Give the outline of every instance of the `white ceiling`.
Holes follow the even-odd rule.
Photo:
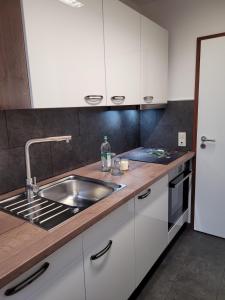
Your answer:
[[[166,0],[119,0],[122,2],[131,7],[137,11],[148,17],[154,21],[157,22],[157,20],[155,20],[153,15],[151,14],[152,10],[152,8],[157,6],[158,4],[159,3],[163,1],[164,2],[166,2]]]

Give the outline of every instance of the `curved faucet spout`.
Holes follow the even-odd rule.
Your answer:
[[[59,136],[43,138],[32,139],[27,141],[25,145],[25,152],[26,172],[26,188],[28,197],[30,198],[34,197],[34,194],[38,189],[36,182],[36,178],[33,179],[31,175],[31,171],[30,156],[29,149],[32,144],[50,142],[57,142],[66,141],[68,144],[72,138],[71,134],[67,136]]]

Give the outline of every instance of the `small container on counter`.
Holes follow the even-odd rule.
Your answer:
[[[121,160],[120,158],[115,156],[112,161],[111,175],[115,176],[119,176],[123,175],[123,171],[122,173],[120,166],[121,166]]]
[[[122,158],[120,161],[120,170],[123,171],[127,171],[129,168],[129,160],[125,158]]]

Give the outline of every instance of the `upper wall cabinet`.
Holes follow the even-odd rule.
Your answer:
[[[68,107],[92,106],[135,105],[147,103],[165,103],[167,99],[168,53],[168,35],[167,31],[118,0],[83,0],[79,1],[67,0],[14,0],[0,2],[0,109]]]
[[[107,105],[116,105],[121,104],[125,105],[140,104],[140,29],[141,17],[138,13],[122,3],[122,2],[115,0],[103,0],[104,20],[105,48],[106,69]]]
[[[59,107],[71,107],[91,105],[106,105],[105,84],[104,53],[103,26],[102,11],[102,0],[82,0],[83,7],[71,6],[67,5],[60,0],[22,0],[29,66],[32,98],[34,108]]]
[[[166,103],[168,99],[167,98],[168,72],[168,32],[164,29],[146,17],[142,16],[141,19],[141,64],[142,68],[141,73],[141,91],[142,95],[141,104],[149,104]]]

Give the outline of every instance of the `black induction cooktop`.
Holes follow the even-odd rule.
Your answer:
[[[149,163],[154,163],[167,165],[168,164],[182,156],[187,152],[183,151],[169,150],[164,149],[154,148],[147,148],[143,147],[131,151],[119,157],[124,158],[126,158],[130,160],[139,161]]]

